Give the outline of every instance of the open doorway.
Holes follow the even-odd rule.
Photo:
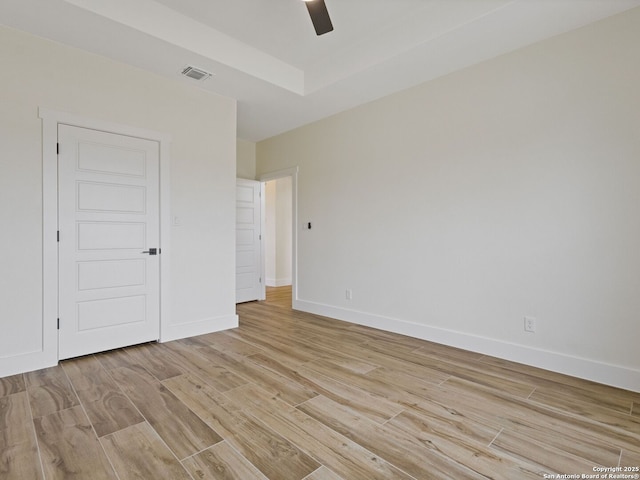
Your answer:
[[[292,178],[288,176],[264,182],[265,212],[265,227],[264,232],[266,301],[272,303],[287,303],[291,307],[292,263]]]
[[[296,210],[297,168],[263,175],[259,178],[263,187],[262,208],[263,228],[263,265],[265,292],[266,301],[280,306],[293,307],[295,303],[297,270],[296,265],[296,231],[295,226]]]
[[[265,182],[265,279],[267,287],[276,287],[291,286],[292,232],[291,178],[290,176]]]

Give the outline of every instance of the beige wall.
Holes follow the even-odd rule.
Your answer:
[[[180,217],[182,225],[171,228],[171,263],[170,318],[175,331],[187,333],[204,329],[213,330],[235,319],[235,193],[236,106],[234,100],[213,95],[110,60],[6,28],[0,28],[0,220],[0,320],[2,331],[0,338],[0,376],[19,365],[21,356],[42,350],[42,251],[42,127],[37,108],[43,107],[99,120],[152,130],[171,135],[171,214]]]
[[[245,141],[247,140],[238,139],[236,143],[236,174],[238,178],[255,180],[256,176],[256,146],[255,142]]]
[[[257,147],[257,175],[299,165],[298,290],[297,308],[451,344],[640,391],[640,357],[638,353],[640,298],[640,94],[640,9],[634,10],[475,66],[259,143]],[[537,317],[537,334],[523,332],[523,316]],[[353,300],[345,299],[345,289],[353,290]],[[312,220],[312,231],[303,227]]]

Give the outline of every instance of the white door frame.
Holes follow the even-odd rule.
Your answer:
[[[160,242],[158,246],[163,250],[160,256],[160,340],[163,341],[163,326],[169,325],[170,303],[170,197],[170,151],[171,135],[116,123],[98,120],[77,115],[47,109],[40,107],[38,117],[42,119],[43,137],[42,145],[43,151],[43,343],[34,365],[25,365],[26,369],[35,369],[58,364],[58,332],[57,328],[58,310],[58,244],[57,240],[58,222],[58,173],[57,158],[58,124],[62,124],[151,140],[159,142],[160,162]]]
[[[298,166],[290,168],[264,173],[259,176],[259,180],[262,184],[262,191],[265,191],[264,184],[269,181],[287,177],[291,177],[292,183],[291,187],[292,193],[292,257],[291,261],[292,277],[292,308],[297,309],[298,295],[297,297],[298,287],[298,273],[297,250],[298,228],[298,170]],[[265,216],[265,195],[263,194],[261,198],[261,229],[263,233],[266,231]],[[265,255],[264,242],[262,242],[262,269],[263,281],[265,278],[266,271],[265,262]],[[266,282],[262,281],[262,296],[266,299]]]

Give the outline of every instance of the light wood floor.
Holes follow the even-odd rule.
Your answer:
[[[478,478],[515,479],[541,479],[546,474],[593,474],[594,467],[640,466],[640,394],[625,391],[410,338],[292,311],[286,292],[274,290],[267,301],[239,305],[240,329],[163,344],[149,344],[63,362],[57,367],[0,379],[0,479],[194,479],[286,480],[455,479]]]
[[[290,286],[284,287],[266,287],[266,298],[264,303],[268,305],[282,307],[291,309],[292,303],[292,290]]]

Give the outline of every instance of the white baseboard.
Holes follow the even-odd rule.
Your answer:
[[[49,352],[39,351],[26,353],[18,355],[0,358],[0,378],[54,366],[58,364],[57,353],[57,347],[54,352]]]
[[[405,335],[504,359],[616,387],[640,393],[640,370],[605,363],[546,350],[539,349],[508,342],[425,325],[403,320],[302,300],[293,300],[294,309],[395,333]]]
[[[292,279],[290,278],[272,279],[274,278],[266,278],[265,281],[266,286],[273,287],[275,287],[288,286],[292,284]]]
[[[239,322],[237,314],[209,318],[184,324],[171,325],[167,327],[162,327],[161,338],[160,342],[165,342],[193,336],[225,330],[238,327]],[[5,357],[0,357],[0,378],[54,366],[58,364],[57,349],[50,348],[46,351],[27,352],[23,354]]]
[[[233,314],[222,316],[208,318],[188,323],[172,325],[162,327],[160,342],[166,342],[220,331],[238,327],[239,323],[238,315]]]

